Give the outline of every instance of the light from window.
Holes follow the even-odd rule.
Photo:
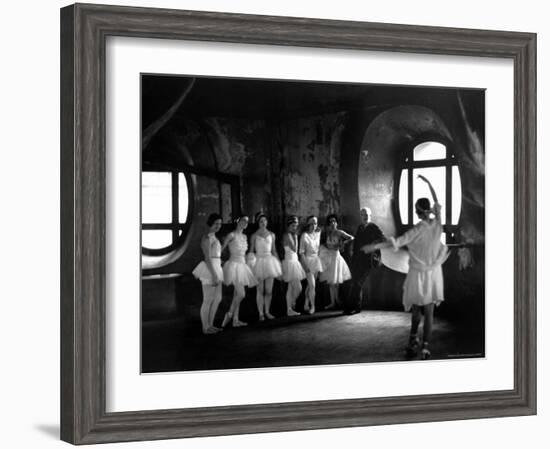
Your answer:
[[[188,215],[189,195],[186,177],[183,173],[178,173],[178,184],[179,192],[178,196],[179,202],[179,223],[186,223]]]
[[[458,168],[457,166],[453,166],[452,169],[452,224],[458,224],[459,219],[461,210],[462,194],[462,190],[461,179]]]
[[[409,202],[408,193],[408,169],[402,169],[399,187],[399,206],[402,224],[409,224],[408,215],[408,200]]]
[[[186,177],[184,173],[170,172],[157,172],[143,171],[142,176],[142,247],[148,250],[162,250],[169,247],[184,234],[189,212],[189,191]]]
[[[436,142],[425,142],[416,146],[414,150],[414,160],[417,161],[431,160],[444,159],[446,158],[446,148],[443,144]]]
[[[142,223],[172,223],[172,178],[171,173],[165,172],[142,172]]]
[[[172,244],[172,230],[166,230],[160,229],[158,230],[142,230],[142,246],[147,248],[152,249],[166,248]]]

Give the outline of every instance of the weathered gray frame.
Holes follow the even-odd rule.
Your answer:
[[[76,444],[237,434],[263,432],[524,415],[536,414],[536,34],[526,33],[458,29],[310,19],[77,4],[61,9],[61,439]],[[513,390],[366,399],[342,400],[108,413],[105,408],[105,127],[105,36],[123,36],[347,49],[509,58],[514,60],[514,237],[514,338],[514,386]]]

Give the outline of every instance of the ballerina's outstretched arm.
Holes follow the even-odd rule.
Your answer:
[[[384,240],[384,241],[376,243],[368,244],[361,247],[360,250],[366,254],[369,254],[380,249],[388,248],[393,246],[393,243],[389,240]]]
[[[438,201],[436,193],[431,183],[427,178],[422,175],[418,175],[418,178],[427,183],[429,189],[434,203],[438,203]]]
[[[432,210],[436,218],[436,220],[441,221],[441,207],[438,201],[436,193],[431,183],[427,178],[422,175],[418,175],[418,178],[427,183],[429,189],[432,196],[433,202],[434,204]]]

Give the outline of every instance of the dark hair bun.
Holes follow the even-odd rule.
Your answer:
[[[208,218],[207,220],[207,224],[209,227],[213,225],[215,221],[220,220],[222,219],[221,215],[217,213],[211,213]]]
[[[431,206],[430,201],[428,198],[419,198],[416,202],[416,207],[420,210],[424,212],[427,212],[431,210]]]
[[[299,221],[297,216],[293,215],[288,217],[286,222],[287,226],[295,222],[297,222]]]

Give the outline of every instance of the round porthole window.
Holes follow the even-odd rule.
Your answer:
[[[160,255],[168,253],[180,244],[186,236],[189,226],[188,222],[191,204],[190,183],[187,175],[182,172],[142,171],[141,188],[141,220],[142,226],[141,237],[143,254],[150,255]]]

